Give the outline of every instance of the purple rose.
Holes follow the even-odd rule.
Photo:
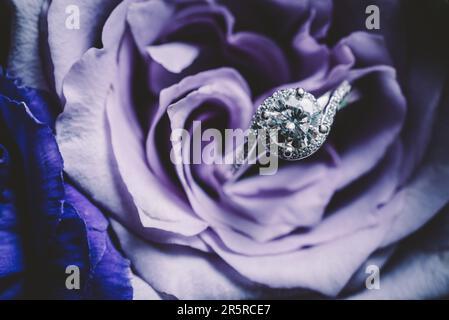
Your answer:
[[[11,48],[9,68],[27,84],[57,94],[63,109],[56,122],[56,139],[64,161],[64,171],[76,187],[107,214],[125,255],[130,260],[134,271],[150,288],[139,282],[134,288],[134,298],[175,297],[180,299],[215,298],[335,297],[342,298],[432,298],[448,295],[449,275],[445,267],[448,218],[444,208],[449,198],[449,154],[444,145],[448,130],[447,45],[419,35],[424,32],[437,33],[442,20],[434,7],[419,8],[430,29],[411,25],[417,5],[401,2],[377,1],[382,17],[380,30],[368,32],[365,27],[365,7],[373,3],[342,1],[155,1],[131,1],[89,0],[77,1],[81,28],[66,29],[66,9],[73,1],[59,0],[35,7],[41,28],[38,33],[18,32]],[[201,120],[204,128],[246,128],[257,106],[277,88],[302,87],[318,96],[346,79],[353,84],[358,98],[338,114],[330,136],[321,151],[306,160],[288,163],[282,161],[276,176],[261,176],[254,170],[235,182],[216,180],[215,173],[219,165],[171,163],[171,134],[176,128],[193,132],[192,121]],[[366,270],[371,264],[381,269],[381,290],[365,289]],[[183,141],[183,156],[189,156],[191,141]],[[34,55],[23,51],[23,43],[33,43]]]

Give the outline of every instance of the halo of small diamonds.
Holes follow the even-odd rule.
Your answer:
[[[277,148],[273,148],[269,151],[277,153],[275,155],[282,159],[291,161],[303,159],[315,153],[322,145],[325,141],[332,125],[339,105],[350,89],[349,83],[345,82],[334,92],[329,101],[325,107],[319,105],[315,97],[301,88],[293,88],[277,90],[260,105],[253,117],[251,128],[253,130],[265,130],[272,133],[276,131],[276,135],[269,135],[269,142],[276,144]]]

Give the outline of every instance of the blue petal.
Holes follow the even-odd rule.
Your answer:
[[[58,105],[55,101],[56,97],[47,92],[30,88],[24,86],[19,79],[14,79],[0,67],[0,94],[11,100],[18,102],[24,102],[30,110],[35,118],[53,128],[56,117],[59,111]]]
[[[52,129],[56,113],[49,108],[50,100],[39,92],[22,86],[8,76],[0,74],[0,144],[5,165],[0,166],[0,298],[115,299],[132,299],[129,262],[121,256],[114,247],[108,235],[108,222],[100,211],[70,185],[64,185],[63,176],[63,162]],[[80,269],[81,290],[68,290],[65,285],[66,269],[69,265],[76,265]]]
[[[130,276],[131,274],[129,261],[124,259],[115,248],[108,234],[109,228],[109,223],[100,211],[89,202],[86,198],[70,185],[66,185],[66,199],[72,203],[76,203],[79,215],[86,222],[90,253],[90,260],[92,268],[89,282],[87,284],[87,297],[95,299],[132,299],[132,290],[130,282]]]
[[[13,200],[13,194],[10,189],[11,185],[10,159],[9,154],[5,147],[0,144],[0,300],[14,298],[22,294],[24,290],[23,281],[24,259],[22,241],[21,241],[17,211],[16,207]]]

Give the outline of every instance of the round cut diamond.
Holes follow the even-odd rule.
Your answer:
[[[279,90],[273,94],[273,96],[267,99],[261,107],[262,109],[255,121],[255,126],[260,129],[272,130],[276,130],[276,136],[270,135],[270,143],[275,143],[278,149],[277,153],[279,157],[286,160],[297,160],[308,156],[317,150],[324,139],[320,139],[323,134],[319,129],[321,121],[322,113],[316,100],[311,94],[305,93],[298,94],[296,90]]]
[[[331,129],[337,111],[345,105],[344,99],[349,93],[352,86],[345,80],[333,93],[329,92],[320,97],[320,105],[313,95],[300,88],[294,89],[277,90],[272,96],[267,98],[259,107],[254,115],[250,130],[259,137],[258,142],[262,142],[266,149],[267,154],[274,154],[285,160],[297,160],[305,158],[311,155],[319,149],[325,141]]]

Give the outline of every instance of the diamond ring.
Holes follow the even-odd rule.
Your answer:
[[[253,116],[248,135],[243,145],[238,148],[235,160],[228,174],[235,179],[246,171],[247,165],[251,163],[250,158],[254,159],[260,157],[260,150],[256,152],[256,140],[260,140],[261,132],[265,133],[263,139],[264,145],[263,152],[268,153],[281,159],[291,161],[300,160],[310,156],[320,149],[329,134],[337,112],[345,106],[345,100],[351,89],[349,82],[344,81],[334,90],[328,92],[317,99],[310,93],[301,88],[293,88],[277,90],[260,105]],[[259,137],[252,140],[251,137]]]

